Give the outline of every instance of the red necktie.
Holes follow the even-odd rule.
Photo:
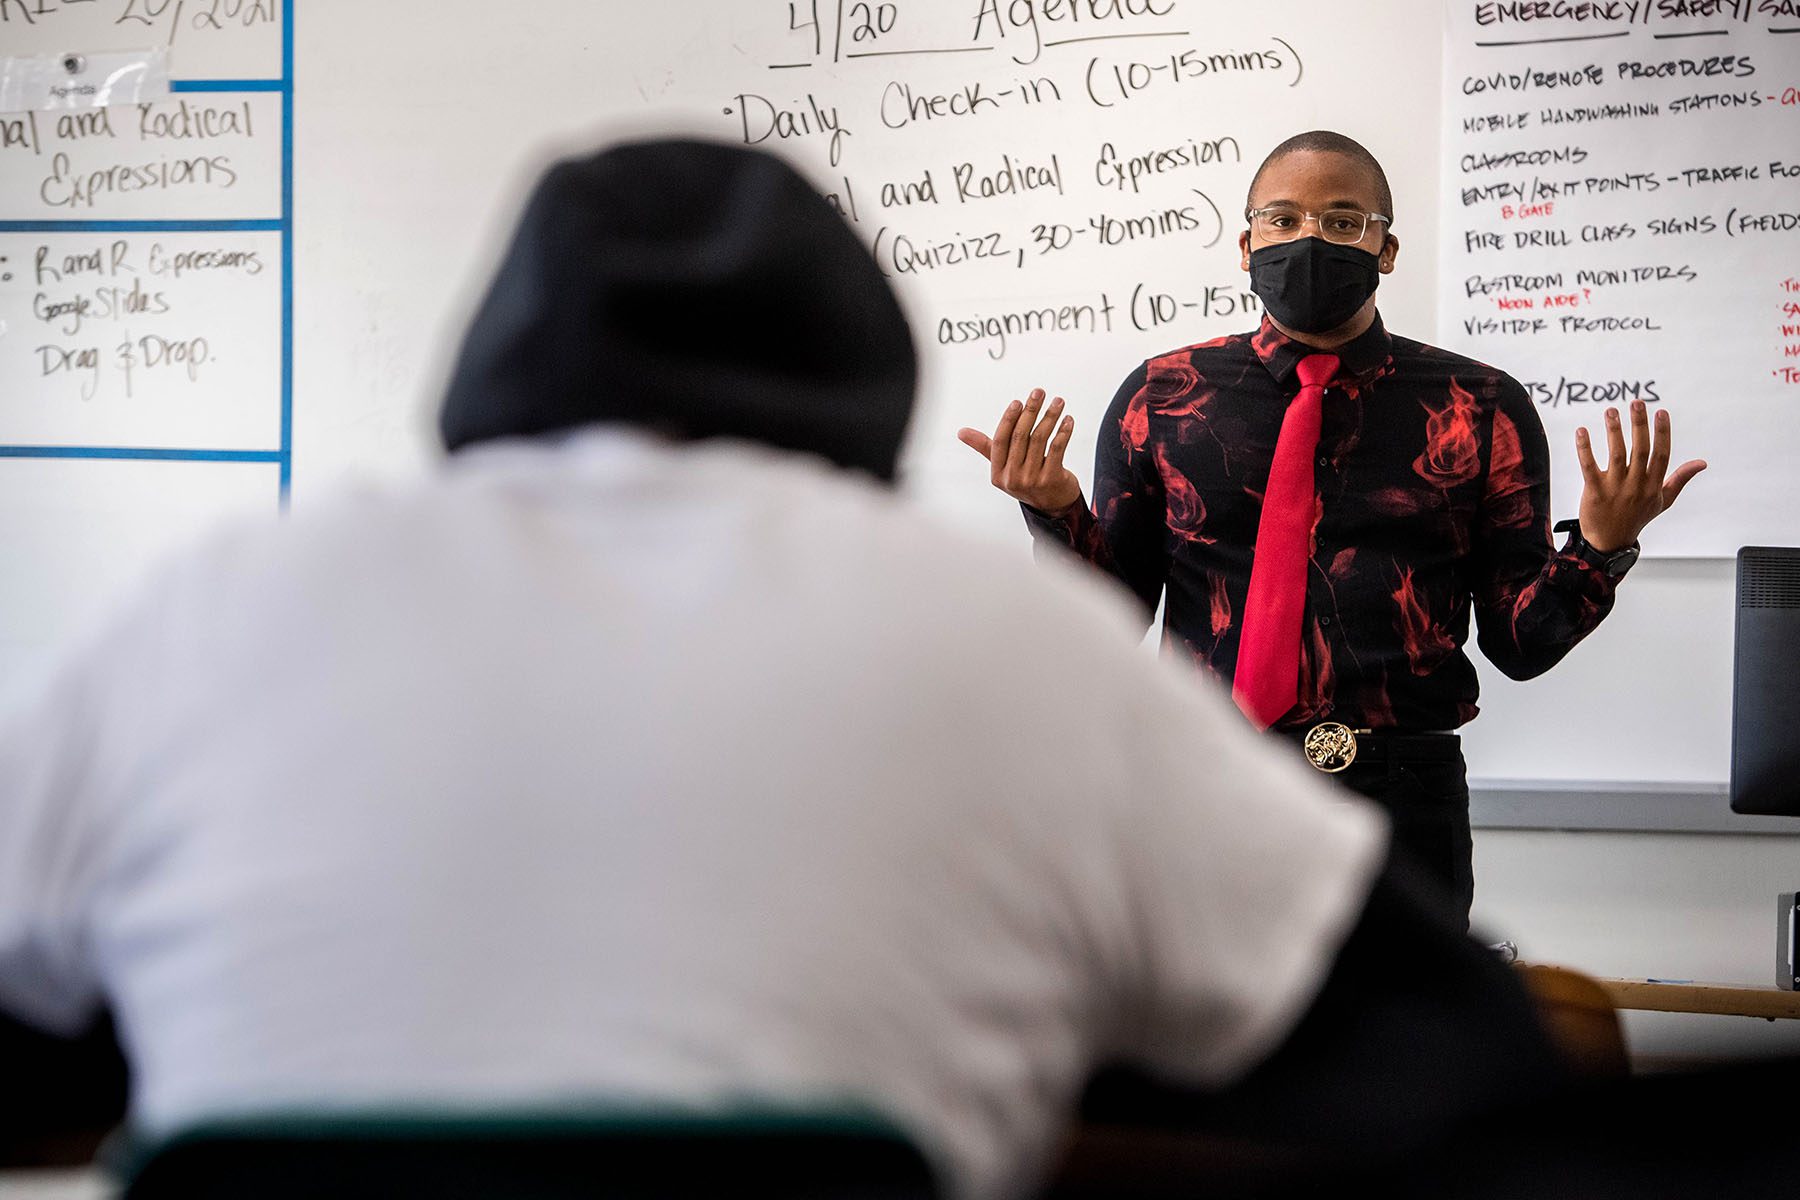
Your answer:
[[[1297,702],[1302,617],[1305,605],[1310,541],[1316,505],[1313,459],[1320,435],[1324,386],[1340,366],[1337,355],[1313,354],[1301,360],[1296,370],[1302,386],[1284,415],[1265,493],[1245,607],[1232,698],[1258,729],[1267,729]]]

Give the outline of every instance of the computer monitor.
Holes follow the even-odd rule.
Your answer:
[[[1800,547],[1743,547],[1737,555],[1736,604],[1730,803],[1732,810],[1744,814],[1800,816]]]

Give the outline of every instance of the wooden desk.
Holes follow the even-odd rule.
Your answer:
[[[1607,992],[1616,1007],[1622,1009],[1746,1016],[1770,1019],[1800,1019],[1800,993],[1772,987],[1704,982],[1674,982],[1631,979],[1602,978],[1597,980]]]

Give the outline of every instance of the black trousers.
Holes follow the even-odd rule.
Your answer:
[[[1466,767],[1458,736],[1438,735],[1381,735],[1360,737],[1357,758],[1343,771],[1323,776],[1381,806],[1392,819],[1394,845],[1424,873],[1446,887],[1466,926],[1473,895],[1472,847]]]

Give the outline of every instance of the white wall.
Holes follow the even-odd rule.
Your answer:
[[[1506,679],[1480,659],[1483,715],[1464,732],[1471,774],[1476,783],[1594,782],[1602,785],[1695,786],[1690,808],[1699,816],[1726,815],[1717,787],[1729,776],[1734,570],[1731,560],[1651,559],[1641,562],[1622,587],[1610,618],[1547,677],[1521,684]],[[1476,830],[1476,923],[1496,936],[1512,938],[1528,960],[1566,964],[1603,976],[1711,980],[1771,986],[1775,976],[1775,896],[1800,887],[1800,841],[1793,836],[1491,829]],[[1651,1059],[1800,1050],[1800,1023],[1711,1016],[1629,1013],[1626,1028],[1635,1052]],[[1574,792],[1565,800],[1569,817],[1619,804],[1615,796]],[[1707,479],[1703,474],[1682,500],[1683,505],[1707,505]],[[1440,5],[1390,2],[1381,7],[1423,16]],[[1707,455],[1709,447],[1677,442],[1676,459]],[[1657,530],[1653,524],[1643,538],[1647,553],[1655,555]],[[1425,187],[1454,186],[1435,171]]]
[[[1488,830],[1476,833],[1476,925],[1487,934],[1514,939],[1524,960],[1573,965],[1600,976],[1725,981],[1771,986],[1775,975],[1775,896],[1800,888],[1800,854],[1792,837]],[[1800,1051],[1800,1022],[1683,1014],[1627,1013],[1626,1030],[1633,1052],[1652,1061]]]
[[[718,0],[632,8],[561,0],[503,7],[458,0],[308,0],[296,8],[295,505],[351,477],[414,472],[430,458],[429,422],[448,355],[527,181],[547,155],[621,129],[669,124],[727,135],[720,108],[745,89],[856,93],[890,77],[865,64],[780,73],[765,64],[794,37],[773,32],[787,6]],[[857,172],[894,176],[954,157],[1062,149],[1071,173],[1084,169],[1100,139],[1233,135],[1249,160],[1194,176],[1225,203],[1240,195],[1262,147],[1297,129],[1332,125],[1364,140],[1388,164],[1397,199],[1400,270],[1383,285],[1383,312],[1398,333],[1435,338],[1443,0],[1376,0],[1350,9],[1320,0],[1268,0],[1255,6],[1176,0],[1196,44],[1257,46],[1279,35],[1306,56],[1306,80],[1201,81],[1121,119],[1073,103],[1053,122],[1012,115],[910,141],[867,124],[852,144]],[[1613,617],[1550,676],[1521,686],[1484,670],[1484,714],[1467,733],[1472,772],[1479,779],[1717,784],[1726,777],[1733,577],[1727,561],[1647,561],[1627,581]],[[1800,843],[1790,837],[1482,831],[1477,835],[1478,916],[1535,958],[1615,974],[1769,981],[1775,891],[1800,886]],[[975,353],[930,352],[908,469],[919,500],[967,528],[992,532],[1027,553],[1017,516],[952,437],[958,424],[990,420],[1008,398],[1039,382],[1065,391],[1083,428],[1077,442],[1082,459],[1114,383],[1142,355],[1244,325],[1229,320],[1069,346],[1033,343],[997,364]],[[1162,248],[1082,259],[1081,278],[1020,275],[1039,301],[1063,288],[1241,278],[1229,240],[1204,251]],[[1643,1046],[1660,1051],[1776,1036],[1761,1023],[1633,1022]],[[905,300],[926,329],[939,311],[1005,303],[1002,284],[967,291],[915,281]],[[970,56],[935,62],[891,58],[881,71],[935,86],[975,77]],[[905,15],[945,13],[942,38],[965,38],[975,5],[953,0],[906,0]],[[1024,197],[970,219],[1007,225],[1046,219]],[[821,181],[832,175],[817,141],[793,151]],[[1682,504],[1708,504],[1704,475]],[[1046,72],[1081,61],[1071,49]],[[1061,205],[1078,217],[1087,199]]]
[[[1476,829],[1476,924],[1491,934],[1516,940],[1525,959],[1574,966],[1601,976],[1708,980],[1771,986],[1775,977],[1775,896],[1800,889],[1800,840],[1793,836],[1491,829]],[[1733,563],[1721,560],[1645,560],[1629,575],[1610,618],[1547,677],[1524,685],[1507,680],[1482,662],[1483,714],[1464,734],[1472,777],[1515,780],[1529,761],[1537,778],[1715,785],[1729,775]],[[1800,1022],[1669,1014],[1627,1013],[1627,1034],[1635,1054],[1664,1059],[1800,1050]],[[1691,803],[1724,811],[1724,797],[1699,792]],[[1578,792],[1567,801],[1573,813],[1583,804]]]
[[[446,353],[531,168],[553,144],[579,144],[594,132],[672,112],[716,122],[716,101],[769,74],[732,62],[711,85],[692,68],[727,32],[756,52],[764,20],[748,7],[726,22],[707,4],[674,32],[664,16],[683,9],[632,10],[598,22],[587,4],[533,4],[528,18],[481,24],[474,4],[409,2],[357,7],[352,31],[338,27],[350,5],[312,0],[299,14],[299,316],[301,323],[296,502],[335,476],[414,465]],[[1715,784],[1727,777],[1733,577],[1729,561],[1644,561],[1626,583],[1612,618],[1548,677],[1517,685],[1484,668],[1484,713],[1467,733],[1476,778]],[[1605,974],[1771,982],[1774,893],[1800,886],[1800,843],[1789,837],[1482,831],[1477,834],[1478,918],[1538,959]],[[1222,41],[1279,32],[1308,56],[1309,77],[1272,119],[1262,98],[1197,91],[1185,102],[1195,130],[1267,138],[1317,123],[1363,138],[1389,166],[1398,198],[1401,268],[1383,287],[1383,312],[1398,332],[1435,337],[1443,0],[1377,0],[1343,22],[1343,5],[1277,0],[1247,9],[1206,0],[1179,0],[1203,36]],[[996,366],[975,355],[930,354],[908,470],[920,500],[966,527],[991,531],[1026,551],[1014,510],[987,489],[952,433],[1036,382],[1065,389],[1089,434],[1117,376],[1156,346],[1139,337],[1076,353],[1019,354]],[[1631,1019],[1639,1049],[1664,1055],[1730,1044],[1749,1048],[1800,1030],[1726,1018]],[[1166,267],[1162,277],[1234,272],[1227,246]],[[1206,184],[1225,195],[1246,183],[1251,164]],[[941,293],[913,287],[907,302],[927,318]],[[570,69],[582,62],[621,63],[612,73]],[[1682,503],[1707,504],[1704,475]],[[479,48],[455,32],[480,28]]]

